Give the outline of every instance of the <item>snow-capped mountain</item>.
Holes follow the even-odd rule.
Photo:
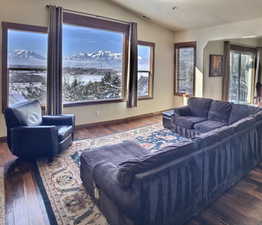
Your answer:
[[[12,52],[9,52],[8,57],[9,66],[10,65],[25,65],[42,66],[46,65],[47,61],[46,58],[32,51],[24,50],[16,50]]]
[[[122,54],[120,53],[114,53],[110,51],[106,51],[98,50],[98,51],[90,53],[82,52],[79,53],[68,57],[65,57],[65,60],[76,60],[80,61],[89,60],[101,60],[108,61],[121,60],[122,58]]]
[[[102,69],[112,68],[118,70],[122,69],[122,53],[116,53],[109,51],[98,50],[94,52],[80,52],[76,54],[69,56],[64,57],[63,63],[64,67],[83,67],[104,68]],[[30,66],[46,66],[47,62],[47,58],[43,56],[32,51],[24,50],[16,50],[9,53],[8,56],[8,61],[9,65]],[[139,56],[139,62],[143,64],[143,59]]]
[[[11,56],[16,58],[25,59],[34,59],[45,60],[46,58],[42,56],[41,55],[36,53],[32,51],[24,50],[15,50],[12,54],[11,52]]]
[[[64,66],[73,67],[86,67],[105,68],[103,69],[109,68],[120,69],[122,66],[122,54],[120,53],[116,53],[109,51],[97,50],[99,51],[91,52],[93,53],[85,52],[81,52],[64,58]]]

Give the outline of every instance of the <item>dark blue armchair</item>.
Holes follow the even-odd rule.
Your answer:
[[[72,144],[75,125],[75,119],[74,115],[42,116],[41,104],[37,101],[31,101],[29,102],[20,103],[10,107],[5,110],[5,116],[7,128],[7,139],[8,145],[12,153],[22,159],[35,159],[41,157],[53,158],[57,154],[69,147]]]

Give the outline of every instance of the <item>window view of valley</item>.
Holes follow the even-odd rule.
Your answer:
[[[231,51],[230,54],[230,77],[229,96],[229,100],[232,102],[236,103],[247,104],[252,102],[252,88],[253,90],[252,84],[254,80],[255,55],[254,55],[250,53],[243,53],[235,51]]]
[[[184,47],[186,48],[181,48],[177,50],[177,74],[179,74],[179,76],[177,76],[177,92],[181,94],[188,94],[192,95],[193,93],[194,70],[194,48],[188,47]]]
[[[23,31],[9,30],[8,33],[8,61],[9,89],[8,104],[11,105],[27,100],[34,100],[36,99],[40,101],[42,105],[46,105],[47,87],[47,34],[42,33],[28,32]]]
[[[119,99],[123,97],[123,82],[124,62],[123,58],[124,54],[124,34],[122,33],[74,25],[64,24],[63,27],[63,80],[64,84],[63,95],[64,103],[73,103],[91,101],[106,100]]]
[[[70,103],[117,99],[123,98],[124,77],[124,65],[128,62],[124,62],[124,35],[123,33],[65,24],[63,27],[63,100],[65,104]],[[9,105],[26,100],[38,99],[42,105],[46,105],[47,87],[47,34],[21,31],[9,30],[8,35],[8,61],[9,83]],[[139,48],[139,55],[138,59],[139,69],[144,71],[138,73],[138,96],[148,96],[149,71],[150,59],[150,51],[145,47],[140,46]]]
[[[152,50],[150,46],[140,45],[138,45],[138,97],[146,97],[150,95],[149,90],[150,75],[152,75],[151,66],[151,58]]]

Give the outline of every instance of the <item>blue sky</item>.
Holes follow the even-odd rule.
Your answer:
[[[47,34],[31,32],[18,31],[14,30],[9,30],[8,33],[8,51],[14,52],[12,51],[17,50],[29,50],[39,54],[43,56],[46,56],[47,52],[47,44],[48,36]]]
[[[93,52],[99,50],[104,50],[111,51],[117,53],[123,52],[122,51],[123,46],[122,46],[124,35],[121,33],[107,31],[103,30],[77,26],[68,25],[64,25],[63,34],[63,52],[65,56],[69,56],[81,52]]]
[[[104,50],[111,51],[115,53],[119,53],[122,52],[123,44],[122,46],[124,36],[122,33],[112,32],[103,30],[84,27],[78,26],[74,26],[65,24],[63,31],[63,52],[64,56],[70,56],[77,53],[82,52],[93,52],[99,50]],[[23,49],[33,51],[45,57],[46,57],[47,53],[47,42],[48,38],[47,34],[30,32],[26,32],[13,30],[9,30],[8,35],[8,51],[11,52],[18,49]],[[141,46],[139,48],[139,55],[144,58],[148,53],[149,49]]]

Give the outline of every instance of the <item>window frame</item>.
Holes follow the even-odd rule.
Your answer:
[[[12,30],[30,32],[41,33],[48,34],[48,28],[43,26],[30,25],[24,24],[15,23],[7,22],[3,22],[1,23],[2,27],[2,111],[4,112],[7,107],[8,107],[9,99],[9,84],[8,63],[8,30]],[[47,85],[47,95],[48,93],[48,83]]]
[[[193,72],[193,80],[192,95],[187,93],[179,93],[177,86],[177,78],[179,78],[178,69],[177,69],[179,66],[177,54],[177,51],[181,48],[193,48],[194,50],[194,56],[193,54],[194,60],[194,67],[195,69],[196,67],[196,57],[197,45],[196,41],[191,41],[193,42],[187,42],[175,43],[174,46],[174,95],[177,96],[183,96],[190,97],[195,95],[195,78],[196,70],[194,69]]]
[[[154,98],[154,81],[155,63],[155,44],[154,42],[144,41],[138,41],[138,45],[146,46],[151,48],[150,55],[150,70],[148,71],[140,70],[142,71],[138,70],[137,73],[141,72],[145,72],[149,74],[148,85],[148,91],[149,95],[147,96],[143,96],[139,97],[138,95],[138,100],[149,100]]]
[[[239,54],[240,56],[238,66],[238,83],[239,81],[238,87],[238,91],[240,91],[241,77],[241,72],[242,64],[241,66],[242,55],[246,53],[247,54],[254,56],[254,63],[253,74],[253,79],[251,83],[251,98],[247,101],[251,101],[247,103],[240,102],[239,100],[240,96],[238,96],[238,99],[237,104],[252,104],[254,100],[254,96],[256,83],[256,75],[255,77],[256,71],[257,52],[257,48],[238,45],[230,44],[229,49],[229,79],[227,80],[228,84],[228,92],[227,101],[230,101],[230,90],[231,72],[231,52],[234,52]]]
[[[90,16],[77,14],[68,12],[64,12],[63,17],[63,24],[67,24],[69,25],[86,27],[90,28],[106,30],[115,32],[119,32],[124,34],[123,49],[123,69],[122,74],[123,72],[122,79],[122,97],[115,99],[106,99],[86,101],[73,102],[67,103],[63,103],[63,107],[70,107],[99,104],[112,103],[121,102],[125,102],[127,99],[127,82],[128,66],[129,44],[129,36],[130,30],[129,24],[126,24],[118,22],[106,20],[102,18],[98,18]]]

